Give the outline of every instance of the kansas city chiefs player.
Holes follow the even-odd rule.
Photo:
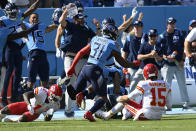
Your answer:
[[[7,115],[22,115],[21,117],[17,118],[5,118],[4,121],[7,122],[28,122],[32,121],[36,119],[43,113],[45,122],[46,121],[50,121],[52,119],[53,113],[59,109],[60,107],[60,101],[62,98],[63,93],[62,88],[55,84],[48,89],[47,89],[43,87],[38,87],[33,90],[35,91],[30,91],[23,94],[24,100],[23,102],[18,102],[10,104],[0,110],[0,121]]]
[[[139,82],[135,90],[128,95],[121,96],[117,98],[118,103],[108,112],[104,113],[100,111],[98,111],[95,115],[106,120],[110,118],[115,114],[123,109],[127,110],[130,113],[134,116],[134,120],[158,120],[162,118],[162,114],[166,109],[170,109],[172,105],[171,100],[171,89],[170,87],[165,81],[161,80],[157,80],[158,76],[158,71],[157,67],[153,64],[147,64],[144,68],[143,74],[145,78],[145,80]],[[143,98],[143,103],[140,104],[134,101],[138,96],[142,96]],[[129,117],[124,116],[127,114],[123,114],[123,118],[121,119],[125,120]]]

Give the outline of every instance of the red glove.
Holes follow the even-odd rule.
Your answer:
[[[133,62],[136,66],[140,66],[141,65],[141,61],[139,60],[134,60]]]
[[[67,76],[70,77],[74,74],[76,75],[75,70],[75,68],[71,66],[67,73]]]

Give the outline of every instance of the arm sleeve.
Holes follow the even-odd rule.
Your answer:
[[[136,88],[133,92],[131,92],[128,96],[129,99],[134,99],[143,94],[142,91]]]
[[[72,66],[73,67],[75,68],[76,65],[82,57],[86,54],[90,53],[90,44],[89,44],[86,46],[78,52],[76,56],[73,61]]]
[[[144,54],[146,53],[142,50],[144,50],[144,45],[146,44],[142,44],[140,47],[139,52],[138,50],[138,55],[140,54]]]

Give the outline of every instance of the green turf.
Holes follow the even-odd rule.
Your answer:
[[[133,122],[131,119],[127,121],[123,121],[119,119],[115,120],[113,119],[109,121],[105,121],[97,119],[97,121],[95,122],[88,122],[87,120],[83,119],[62,120],[53,120],[50,122],[39,121],[24,123],[10,123],[0,122],[0,131],[195,131],[196,129],[196,114],[191,114],[187,115],[180,115],[164,116],[162,120],[158,121],[137,121]]]

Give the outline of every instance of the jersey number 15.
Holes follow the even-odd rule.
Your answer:
[[[152,94],[152,100],[150,104],[153,106],[157,106],[157,105],[161,107],[164,107],[166,103],[166,98],[163,94],[162,96],[162,93],[166,92],[166,88],[153,88],[150,90]],[[158,93],[158,98],[156,98],[156,94]]]

